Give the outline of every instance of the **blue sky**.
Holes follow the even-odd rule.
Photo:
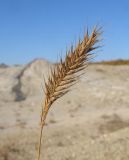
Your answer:
[[[125,59],[129,58],[129,0],[65,0],[0,0],[0,63],[4,62],[8,64],[23,64],[28,62],[36,58],[43,58],[47,59],[51,61],[56,61],[60,55],[65,56],[66,47],[68,48],[71,44],[71,43],[75,44],[79,37],[83,38],[83,34],[86,27],[90,29],[95,25],[98,24],[103,27],[104,32],[102,37],[103,39],[102,44],[104,45],[101,49],[96,52],[97,56],[94,60],[108,60],[121,58]]]

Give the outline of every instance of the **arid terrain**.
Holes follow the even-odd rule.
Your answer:
[[[92,64],[84,71],[86,72],[75,86],[73,86],[68,94],[56,101],[49,112],[43,134],[43,142],[41,159],[44,160],[129,160],[129,65],[119,65],[97,64]],[[26,65],[21,66],[21,65],[12,66],[0,65],[0,160],[35,160],[39,136],[41,107],[44,99],[43,86],[43,75],[47,76],[49,73],[49,68],[54,66],[45,60],[37,59]]]

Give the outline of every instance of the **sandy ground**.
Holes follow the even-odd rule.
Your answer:
[[[86,74],[81,78],[78,84],[73,87],[69,93],[56,102],[55,102],[50,111],[47,118],[46,125],[44,129],[42,151],[41,159],[46,160],[129,160],[129,66],[90,65],[86,70]],[[0,160],[31,160],[36,158],[36,149],[37,149],[40,127],[40,123],[41,104],[42,106],[44,96],[42,90],[43,79],[42,75],[44,74],[47,76],[49,67],[53,65],[48,62],[43,60],[36,60],[25,66],[15,66],[4,68],[0,68]]]

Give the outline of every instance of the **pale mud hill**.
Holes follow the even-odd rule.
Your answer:
[[[40,59],[36,59],[38,60],[35,60],[26,65],[22,66],[13,66],[9,67],[5,66],[0,66],[0,100],[3,101],[20,101],[24,100],[29,96],[34,96],[40,93],[43,81],[43,74],[45,77],[48,73],[49,75],[49,70],[52,65],[48,61]]]
[[[82,76],[79,82],[73,87],[69,93],[54,103],[49,113],[44,130],[42,153],[41,159],[48,160],[123,160],[129,160],[129,152],[128,148],[129,144],[129,73],[129,65],[114,66],[110,65],[92,64],[86,70],[86,74]],[[41,108],[44,96],[42,91],[43,73],[46,77],[49,72],[50,67],[54,65],[44,60],[36,60],[24,66],[5,67],[0,68],[0,160],[30,160],[35,159],[38,140]]]
[[[15,92],[16,96],[16,101],[21,101],[25,99],[30,96],[37,96],[40,92],[42,86],[44,76],[46,77],[49,73],[52,66],[48,61],[40,59],[38,59],[31,62],[25,66],[24,67],[21,71],[17,76],[17,83],[13,88],[13,92]]]

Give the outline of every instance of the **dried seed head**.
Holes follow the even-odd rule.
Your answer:
[[[48,78],[48,82],[44,81],[45,83],[45,103],[42,109],[41,120],[41,130],[39,143],[38,154],[38,160],[40,159],[41,144],[42,136],[42,132],[46,117],[50,107],[55,101],[64,95],[69,92],[71,86],[75,84],[80,76],[82,75],[82,73],[78,75],[75,73],[78,73],[86,68],[89,61],[92,55],[91,51],[92,51],[98,48],[99,47],[94,45],[99,42],[99,37],[101,33],[101,28],[99,29],[98,30],[96,26],[89,37],[88,30],[84,37],[83,41],[80,41],[80,38],[78,44],[74,50],[73,46],[72,45],[70,51],[68,51],[67,50],[66,55],[64,62],[61,57],[60,62],[60,63],[56,65],[54,69],[51,69],[51,74]]]
[[[65,60],[63,61],[61,57],[60,59],[60,63],[58,63],[56,67],[52,70],[51,68],[51,74],[48,79],[48,80],[47,84],[45,81],[45,94],[48,104],[52,104],[56,100],[61,97],[69,91],[69,88],[78,78],[79,77],[74,74],[77,73],[85,69],[92,55],[91,52],[92,51],[98,48],[99,47],[94,45],[98,42],[99,42],[99,39],[98,39],[101,33],[100,30],[95,27],[90,36],[88,34],[88,29],[87,31],[82,42],[79,39],[79,42],[75,49],[74,49],[72,45],[71,48],[66,54]],[[50,105],[46,106],[47,110],[50,108]],[[44,109],[46,110],[45,107]]]

